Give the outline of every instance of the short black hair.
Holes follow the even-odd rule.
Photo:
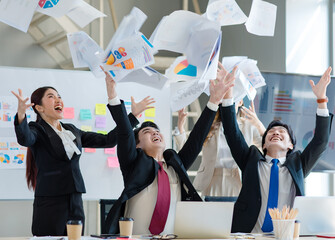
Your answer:
[[[290,126],[286,124],[279,120],[273,120],[268,126],[266,130],[263,135],[262,140],[262,149],[265,143],[266,136],[269,130],[273,128],[273,127],[280,126],[286,128],[287,131],[290,137],[291,142],[293,146],[293,148],[291,149],[289,149],[288,154],[292,152],[295,148],[296,143],[296,139],[293,133],[293,131]],[[264,155],[266,155],[266,149],[263,149]]]
[[[141,126],[135,129],[134,130],[134,135],[136,144],[140,143],[139,142],[138,134],[140,130],[144,129],[142,128],[151,127],[159,130],[159,127],[154,123],[150,121],[146,121],[142,123]]]

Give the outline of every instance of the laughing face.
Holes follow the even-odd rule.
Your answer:
[[[291,141],[290,136],[286,128],[282,126],[275,126],[270,129],[267,133],[266,137],[265,138],[265,142],[263,146],[263,149],[265,149],[269,152],[276,151],[282,151],[286,152],[293,148],[293,145]]]
[[[36,106],[36,109],[45,120],[47,119],[54,120],[58,120],[63,118],[63,111],[64,105],[60,95],[59,96],[58,92],[53,89],[49,88],[45,93],[42,99],[42,104]]]
[[[138,148],[142,148],[145,152],[157,149],[164,150],[165,148],[165,143],[164,138],[159,129],[157,129],[153,127],[144,127],[146,128],[141,129],[138,134],[138,139],[139,141],[137,145]]]

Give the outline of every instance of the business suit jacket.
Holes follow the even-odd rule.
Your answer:
[[[35,196],[54,196],[63,195],[76,192],[81,193],[85,193],[86,191],[79,166],[79,159],[81,155],[74,153],[70,161],[66,153],[61,139],[48,123],[41,119],[37,122],[29,122],[28,125],[26,117],[23,122],[18,124],[17,115],[14,122],[17,139],[19,144],[30,148],[35,160],[38,172],[35,192]],[[86,132],[76,128],[74,125],[61,123],[64,129],[69,130],[74,134],[76,138],[74,141],[80,151],[85,147],[96,148],[106,148],[115,146],[117,143],[117,132],[116,128],[111,131],[106,135],[90,132]],[[136,118],[131,114],[129,114],[129,118],[133,127],[138,123]]]
[[[122,102],[122,105],[108,106],[117,125],[118,131],[118,151],[117,151],[124,182],[124,189],[120,196],[108,214],[106,221],[106,232],[113,233],[118,233],[118,218],[124,214],[125,205],[126,201],[150,185],[154,180],[160,166],[155,159],[145,154],[143,150],[136,147],[134,134],[130,124],[126,117],[126,111]],[[186,171],[192,164],[200,152],[205,139],[215,116],[215,112],[206,107],[194,127],[189,138],[181,150],[177,154],[173,149],[168,149],[164,151],[163,155],[167,165],[173,167],[179,178],[181,186],[181,196],[182,200],[203,201],[197,193],[190,181],[187,175]]]
[[[236,123],[235,106],[224,107],[220,106],[220,112],[225,135],[233,156],[235,160],[242,172],[242,188],[234,207],[232,227],[232,232],[251,232],[255,225],[258,217],[261,206],[261,195],[258,166],[259,161],[265,161],[264,155],[254,146],[248,147]],[[313,138],[303,151],[296,151],[287,155],[285,165],[289,171],[295,185],[297,196],[304,195],[304,179],[310,172],[317,162],[320,156],[325,150],[327,146],[330,133],[333,115],[331,113],[329,117],[324,117],[316,116],[316,122],[315,133]]]

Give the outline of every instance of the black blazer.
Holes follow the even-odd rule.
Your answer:
[[[124,189],[120,196],[108,214],[106,221],[106,232],[115,233],[119,233],[118,221],[119,217],[124,215],[126,201],[150,185],[154,180],[158,170],[159,166],[155,159],[145,154],[143,150],[136,147],[134,135],[130,124],[126,116],[126,111],[123,102],[121,105],[109,106],[111,112],[114,119],[117,124],[118,132],[118,151],[117,151],[124,182]],[[215,116],[216,112],[206,107],[194,127],[188,139],[182,149],[177,154],[173,149],[168,149],[164,151],[163,155],[167,165],[172,167],[179,176],[181,187],[181,200],[203,201],[197,193],[190,181],[186,172],[195,160],[202,148],[203,143],[207,135]],[[187,189],[185,188],[184,184],[186,185]]]
[[[23,122],[18,124],[17,115],[14,122],[17,139],[19,144],[30,148],[35,160],[38,172],[35,192],[35,196],[52,196],[63,195],[76,192],[85,194],[86,190],[79,166],[79,159],[81,155],[73,154],[73,155],[70,161],[66,153],[61,139],[48,123],[47,123],[42,119],[37,122],[29,122],[28,125],[26,117]],[[88,132],[82,131],[71,124],[67,124],[61,123],[65,130],[69,130],[74,134],[76,138],[74,141],[80,151],[81,149],[86,147],[95,148],[103,148],[114,147],[117,143],[117,129],[115,128],[106,135],[100,134],[93,132]],[[129,113],[129,118],[132,125],[135,126],[138,122],[135,116]]]
[[[241,132],[240,131],[236,121],[235,106],[223,107],[220,104],[220,110],[221,118],[223,123],[224,133],[231,151],[232,155],[242,172],[242,188],[234,207],[232,227],[232,232],[251,232],[255,225],[258,217],[261,206],[261,195],[259,179],[258,165],[259,161],[266,161],[264,156],[255,145],[248,147]],[[331,113],[329,117],[316,116],[316,125],[314,137],[303,151],[296,151],[287,155],[285,165],[289,171],[296,188],[296,196],[304,195],[304,179],[310,172],[317,162],[320,156],[325,150],[327,146],[330,133],[333,115]]]

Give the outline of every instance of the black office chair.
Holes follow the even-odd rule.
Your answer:
[[[238,197],[234,197],[220,196],[205,196],[205,199],[203,199],[207,202],[236,202],[236,201]]]
[[[105,228],[106,220],[108,213],[112,207],[113,205],[117,200],[115,199],[100,199],[99,203],[100,205],[100,220],[101,224],[100,226],[101,234],[106,234],[109,232],[106,232]]]

